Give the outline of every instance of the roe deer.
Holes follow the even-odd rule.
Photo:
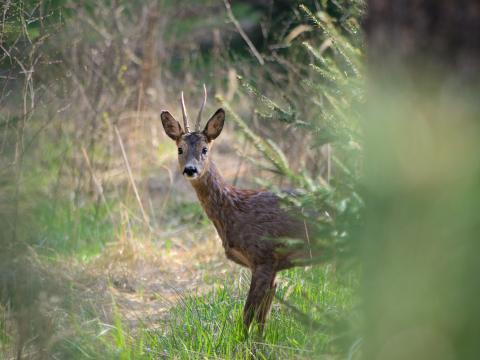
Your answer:
[[[161,111],[161,119],[166,134],[175,141],[178,148],[178,158],[180,169],[185,177],[192,185],[205,212],[214,225],[222,242],[227,258],[250,269],[252,273],[250,288],[244,309],[244,322],[247,331],[255,316],[262,332],[275,292],[275,277],[277,272],[294,266],[293,258],[304,257],[305,252],[287,248],[280,238],[301,238],[307,242],[308,236],[305,223],[281,208],[279,198],[272,192],[260,190],[243,190],[226,184],[209,155],[214,141],[220,134],[224,126],[225,114],[224,109],[218,109],[208,121],[202,132],[200,128],[201,117],[206,101],[207,93],[204,85],[204,99],[197,118],[194,131],[190,131],[187,112],[182,91],[181,100],[184,127],[183,131],[179,122],[167,111]]]

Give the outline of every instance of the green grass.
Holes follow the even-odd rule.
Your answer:
[[[156,328],[130,329],[123,323],[119,313],[112,328],[96,323],[95,327],[90,327],[90,333],[83,331],[80,335],[62,343],[62,353],[67,353],[71,359],[157,359],[161,358],[188,359],[196,358],[203,359],[268,359],[291,358],[307,359],[316,358],[346,358],[346,354],[356,340],[347,329],[346,319],[352,314],[355,301],[354,290],[357,280],[356,275],[339,275],[329,265],[308,270],[296,269],[285,272],[281,275],[278,283],[277,294],[263,337],[255,326],[250,329],[250,333],[246,335],[242,326],[242,311],[248,285],[247,277],[242,277],[241,281],[225,280],[224,284],[218,285],[208,294],[185,296],[170,310],[166,319]]]
[[[114,208],[113,204],[106,205],[101,203],[90,203],[79,206],[75,206],[70,202],[65,201],[47,202],[44,201],[37,204],[34,212],[39,231],[30,236],[30,243],[43,254],[55,254],[74,255],[79,258],[87,258],[93,255],[100,253],[106,243],[116,240],[118,231],[112,222],[109,213]]]
[[[254,325],[246,335],[242,322],[243,307],[248,289],[250,274],[245,270],[240,278],[233,275],[206,274],[209,283],[213,283],[213,289],[206,294],[181,294],[180,299],[168,312],[165,319],[155,324],[155,328],[146,320],[144,326],[129,328],[118,309],[113,324],[104,324],[98,309],[89,305],[89,299],[73,300],[73,308],[61,310],[67,320],[59,325],[66,337],[60,337],[51,350],[58,358],[79,359],[153,359],[165,358],[186,359],[198,358],[227,359],[245,359],[252,358],[265,359],[294,358],[305,359],[316,358],[343,359],[357,339],[351,334],[351,321],[356,298],[354,290],[357,286],[357,272],[336,271],[334,265],[328,264],[317,268],[300,268],[282,272],[278,276],[276,297],[264,334],[260,335]],[[82,259],[100,253],[104,244],[115,239],[119,231],[110,219],[108,210],[115,211],[115,204],[97,206],[93,204],[75,207],[70,202],[37,203],[34,218],[39,230],[32,235],[31,242],[41,253],[54,254],[60,258],[73,255]],[[1,344],[8,347],[8,331],[0,331]],[[179,216],[196,216],[189,205],[183,211],[179,211]],[[75,288],[77,284],[71,283],[71,289]],[[158,298],[163,298],[160,291]]]

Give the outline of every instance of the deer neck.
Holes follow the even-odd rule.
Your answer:
[[[203,175],[197,180],[191,181],[193,187],[196,192],[200,202],[207,215],[214,224],[222,239],[227,225],[228,215],[229,210],[233,208],[233,200],[231,197],[230,191],[223,178],[212,161],[210,159],[208,167]]]

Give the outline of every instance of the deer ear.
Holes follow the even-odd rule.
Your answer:
[[[211,141],[217,138],[220,134],[224,126],[225,114],[224,110],[220,108],[215,113],[208,121],[203,132],[206,137],[207,137],[208,141]]]
[[[161,120],[166,134],[172,139],[176,141],[177,140],[182,136],[184,132],[183,131],[181,127],[179,122],[176,120],[174,118],[168,111],[162,111],[161,115]]]

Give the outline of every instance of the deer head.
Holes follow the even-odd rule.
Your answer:
[[[178,148],[178,158],[180,170],[185,177],[190,180],[194,180],[200,178],[208,168],[209,154],[213,144],[213,140],[219,136],[223,128],[225,116],[224,110],[220,108],[215,113],[208,121],[203,131],[200,131],[200,126],[202,114],[204,108],[207,100],[207,91],[204,84],[204,98],[196,120],[194,131],[190,131],[188,114],[186,109],[183,92],[181,94],[181,103],[184,127],[183,129],[178,121],[167,111],[161,111],[161,118],[164,129],[166,133],[171,139],[175,141]]]

